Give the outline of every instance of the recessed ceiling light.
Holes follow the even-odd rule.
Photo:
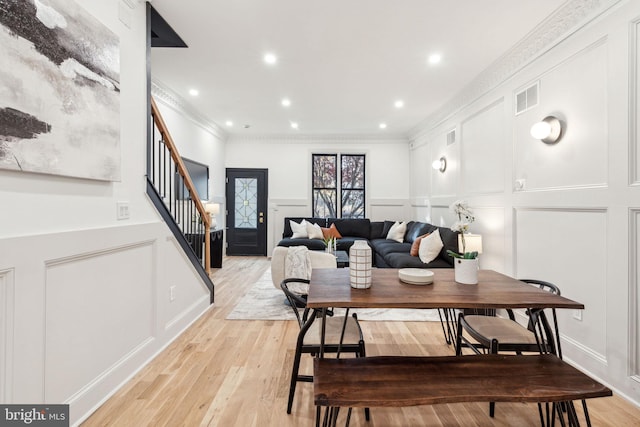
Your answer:
[[[233,126],[233,122],[229,120],[228,120],[225,122],[226,126],[231,127]]]
[[[429,64],[434,65],[440,63],[442,58],[441,54],[437,53],[433,53],[435,54],[431,54],[428,59]]]
[[[299,125],[298,127],[298,123],[294,122],[291,122],[291,127],[294,129],[298,129]]]
[[[401,100],[396,100],[394,104],[395,108],[402,108],[404,106],[404,102]]]
[[[282,106],[287,107],[289,107],[291,105],[291,101],[287,98],[283,98],[281,102]]]
[[[194,89],[190,89],[189,92],[190,95],[193,96],[198,96],[199,92],[198,90]]]
[[[380,129],[385,129],[387,126],[387,124],[385,123],[380,123],[379,126]]]
[[[277,57],[272,53],[268,53],[264,55],[264,61],[268,64],[272,65],[276,63],[277,61]]]

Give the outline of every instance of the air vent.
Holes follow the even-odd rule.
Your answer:
[[[520,92],[516,93],[515,98],[515,102],[516,106],[515,113],[517,115],[522,113],[538,105],[539,82],[536,83]]]
[[[454,128],[453,130],[449,131],[446,136],[447,138],[447,145],[451,145],[456,142],[456,132]]]

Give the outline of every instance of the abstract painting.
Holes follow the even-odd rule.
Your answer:
[[[120,124],[119,41],[116,35],[72,0],[0,0],[0,128],[0,168],[109,181],[120,181]]]

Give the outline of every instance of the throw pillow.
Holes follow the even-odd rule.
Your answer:
[[[434,260],[438,255],[444,246],[440,236],[439,230],[437,229],[425,237],[421,239],[419,249],[419,256],[421,261],[426,264]]]
[[[431,233],[427,233],[417,237],[412,244],[410,251],[410,255],[413,256],[419,256],[419,249],[421,240],[430,234]]]
[[[310,239],[318,239],[322,240],[324,237],[323,232],[321,228],[318,224],[307,222],[306,225],[307,232],[309,240]]]
[[[404,239],[404,237],[406,230],[406,222],[398,222],[396,221],[391,227],[388,233],[386,238],[392,240],[402,243]]]
[[[306,224],[307,224],[305,220],[304,219],[300,222],[302,223],[297,223],[294,221],[290,220],[290,225],[292,232],[293,233],[291,237],[292,239],[303,238],[307,238],[308,234]]]
[[[338,239],[342,238],[342,236],[335,226],[335,224],[333,224],[328,228],[322,228],[322,230],[324,238],[334,237],[334,238]]]

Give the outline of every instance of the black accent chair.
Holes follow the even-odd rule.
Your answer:
[[[308,280],[292,278],[282,280],[281,287],[294,312],[300,327],[300,331],[297,339],[288,400],[287,413],[291,413],[297,382],[313,382],[313,375],[299,375],[299,369],[301,356],[304,352],[316,356],[320,351],[320,330],[321,320],[315,321],[320,312],[306,307],[306,299],[288,289],[288,283],[295,282],[309,283]],[[339,346],[340,338],[345,320],[345,316],[327,316],[326,321],[324,353],[353,353],[357,357],[366,357],[365,345],[360,325],[357,319],[357,315],[353,312],[352,316],[346,318],[346,323],[342,345]],[[365,408],[365,418],[369,421],[369,408]],[[305,309],[300,313],[296,306],[301,306]]]

